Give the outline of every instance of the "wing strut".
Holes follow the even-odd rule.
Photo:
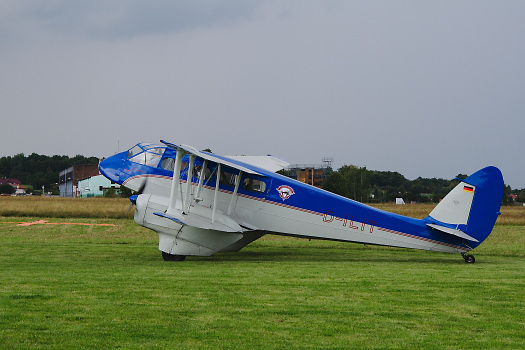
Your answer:
[[[209,160],[205,159],[202,165],[201,172],[199,178],[199,182],[195,195],[195,199],[197,202],[202,200],[203,199],[199,197],[202,189],[205,176],[207,168],[208,161]]]
[[[190,200],[190,193],[192,189],[192,183],[193,173],[194,163],[196,156],[192,154],[191,153],[190,158],[189,167],[187,172],[187,176],[186,193],[184,203],[184,208],[183,213],[188,213],[190,208],[191,201]]]
[[[166,212],[169,214],[173,214],[176,209],[176,199],[180,184],[180,174],[182,161],[185,151],[181,148],[177,148],[175,164],[173,174],[173,179],[171,191],[170,196],[170,200],[168,208]]]
[[[214,195],[213,207],[211,220],[212,224],[215,222],[215,216],[217,209],[217,201],[219,189],[219,185],[221,173],[221,165],[222,164],[218,163],[217,168],[216,181],[216,185]]]
[[[238,175],[236,177],[235,183],[235,187],[232,195],[227,213],[227,216],[230,216],[231,214],[234,202],[235,197],[236,198],[240,183],[240,182],[242,175],[242,171],[239,171]]]

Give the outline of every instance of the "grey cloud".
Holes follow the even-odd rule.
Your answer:
[[[78,35],[100,39],[116,39],[147,35],[172,33],[201,28],[207,28],[230,23],[240,20],[247,20],[254,16],[257,7],[260,1],[226,0],[222,1],[205,0],[179,1],[160,0],[156,1],[105,1],[98,0],[94,1],[85,1],[21,2],[17,5],[4,5],[0,11],[0,15],[4,22],[1,26],[8,30],[13,29],[4,23],[14,19],[19,23],[19,31],[25,26],[33,26],[45,31],[49,30],[62,35]]]

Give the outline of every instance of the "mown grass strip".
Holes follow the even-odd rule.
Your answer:
[[[4,348],[96,348],[283,349],[363,349],[522,348],[525,344],[523,333],[525,322],[523,311],[525,279],[524,244],[514,250],[515,238],[523,235],[524,226],[500,226],[491,241],[477,249],[477,262],[472,265],[465,264],[459,255],[368,246],[336,242],[302,240],[286,237],[267,236],[237,253],[201,258],[191,257],[182,263],[166,263],[161,259],[154,233],[134,225],[132,220],[97,220],[114,223],[116,227],[74,226],[28,226],[0,225],[0,342]],[[499,244],[502,250],[482,247]]]
[[[389,349],[524,348],[525,226],[519,207],[510,225],[498,223],[490,237],[474,251],[478,262],[469,266],[459,255],[274,236],[266,236],[239,252],[200,258],[192,257],[181,263],[166,263],[161,259],[156,234],[134,224],[132,220],[99,213],[100,219],[85,215],[85,209],[72,211],[70,203],[84,203],[84,199],[71,199],[66,205],[67,209],[56,207],[51,216],[37,215],[37,207],[24,208],[24,217],[0,217],[0,344],[5,348],[27,348],[50,349],[62,348],[261,349]],[[103,223],[115,226],[49,225],[18,226],[7,222],[32,222],[36,221],[63,223]],[[102,199],[91,199],[93,205],[113,206],[109,213],[127,209],[128,201],[107,202]],[[37,206],[46,206],[48,198],[43,198]],[[431,210],[425,205],[420,211],[426,215]],[[1,199],[0,208],[12,207]]]

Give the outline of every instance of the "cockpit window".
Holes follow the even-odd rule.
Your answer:
[[[164,155],[165,148],[161,147],[156,147],[152,148],[148,148],[147,151],[148,152],[149,152],[162,155],[163,153]]]
[[[129,159],[136,155],[137,154],[143,151],[138,145],[136,145],[128,151],[127,158]]]
[[[145,165],[156,168],[160,161],[165,150],[166,149],[162,147],[158,147],[158,145],[153,145],[147,150],[143,152],[144,144],[139,144],[128,151],[128,160],[136,163]]]
[[[153,148],[158,148],[159,146],[158,144],[148,143],[140,143],[139,145],[145,150],[151,150]]]
[[[144,152],[136,155],[132,155],[128,160],[139,164],[145,164],[145,154]]]
[[[163,147],[162,145],[151,143],[139,143],[129,150],[128,153],[127,157],[128,159],[144,151],[146,151],[162,155],[165,151],[166,147]]]

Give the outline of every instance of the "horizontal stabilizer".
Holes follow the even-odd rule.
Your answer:
[[[447,227],[434,224],[427,224],[427,226],[433,229],[435,229],[445,233],[459,237],[465,239],[476,242],[480,242],[478,240],[468,235],[462,231],[460,230],[449,228]]]
[[[173,213],[169,214],[162,212],[154,212],[154,216],[155,215],[168,219],[183,225],[193,226],[194,227],[203,229],[220,231],[227,232],[243,232],[243,229],[236,223],[232,220],[223,215],[220,217],[214,222],[207,218],[199,215],[191,214],[192,213],[187,214]]]

